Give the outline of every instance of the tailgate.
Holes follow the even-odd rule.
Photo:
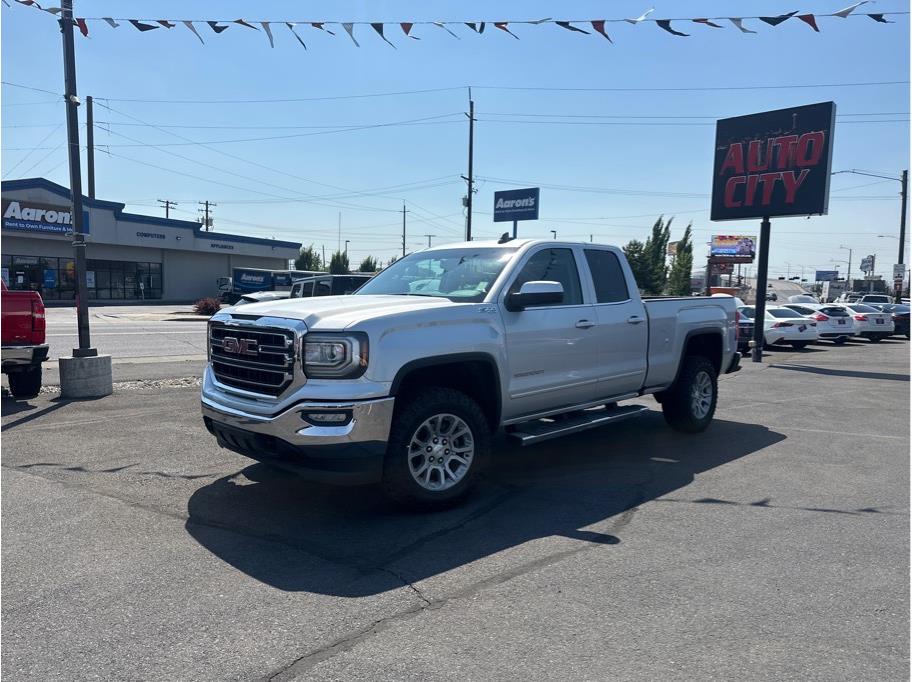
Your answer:
[[[32,336],[32,300],[33,296],[31,292],[24,292],[4,291],[2,295],[2,345],[9,345],[30,343]]]

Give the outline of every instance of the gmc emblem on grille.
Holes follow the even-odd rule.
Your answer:
[[[258,354],[257,341],[253,339],[239,339],[235,337],[224,337],[223,342],[223,349],[225,353],[252,355],[255,356]]]

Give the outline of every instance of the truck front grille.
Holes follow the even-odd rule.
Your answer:
[[[209,342],[210,360],[215,377],[220,383],[240,389],[277,397],[288,387],[293,379],[295,358],[294,345],[294,332],[290,330],[250,326],[228,326],[218,323],[209,323]]]

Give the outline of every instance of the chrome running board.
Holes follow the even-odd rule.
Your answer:
[[[535,444],[550,439],[579,432],[636,417],[650,408],[638,405],[587,410],[578,415],[571,416],[561,419],[541,419],[520,424],[516,426],[514,431],[510,431],[507,435],[524,446]]]

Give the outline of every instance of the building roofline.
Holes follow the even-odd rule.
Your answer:
[[[301,249],[301,243],[257,237],[205,231],[195,222],[130,213],[124,212],[125,204],[121,203],[89,198],[83,195],[83,203],[84,207],[112,210],[117,219],[129,222],[187,229],[194,232],[194,236],[213,240],[245,243],[284,248]],[[43,189],[71,201],[70,189],[41,177],[39,177],[1,181],[0,188],[3,192],[30,189]]]

